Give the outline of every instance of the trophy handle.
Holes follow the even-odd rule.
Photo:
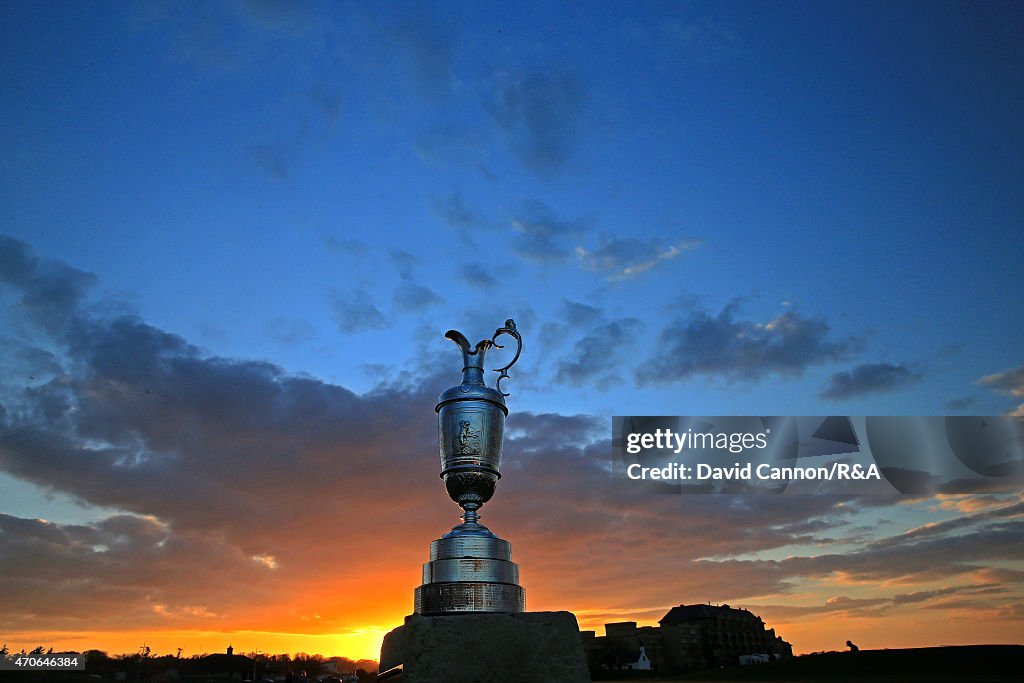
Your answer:
[[[507,370],[517,362],[522,350],[522,339],[517,330],[516,325],[513,319],[508,319],[503,327],[497,329],[494,334],[490,342],[495,348],[505,348],[496,342],[497,337],[503,334],[507,334],[515,338],[517,342],[517,349],[513,358],[507,365],[501,368],[492,370],[500,373],[496,385],[497,391],[506,397],[511,394],[502,392],[500,384],[501,380],[509,377]]]

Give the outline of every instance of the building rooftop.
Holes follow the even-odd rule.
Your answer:
[[[700,619],[709,619],[722,616],[738,616],[760,621],[759,617],[745,609],[733,608],[727,605],[692,604],[694,605],[681,605],[674,607],[658,622],[662,625],[682,623]]]

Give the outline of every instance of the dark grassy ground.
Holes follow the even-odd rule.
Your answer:
[[[670,676],[649,675],[611,679],[615,681],[674,681],[690,683],[721,681],[762,681],[780,683],[842,683],[848,681],[890,683],[900,682],[913,683],[1004,683],[1024,681],[1024,645],[983,645],[883,650],[867,650],[856,653],[838,652],[809,655],[772,663]]]

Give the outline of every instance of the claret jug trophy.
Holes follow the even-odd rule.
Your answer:
[[[430,561],[424,564],[422,585],[415,589],[415,613],[425,615],[492,612],[519,613],[525,610],[524,590],[519,584],[518,567],[511,559],[511,544],[497,536],[479,522],[479,508],[493,496],[500,474],[504,421],[508,411],[500,384],[522,351],[522,340],[513,320],[509,320],[490,337],[473,346],[459,331],[449,330],[444,336],[459,346],[463,358],[462,383],[441,393],[437,406],[441,475],[448,494],[463,510],[462,523],[430,544]],[[492,347],[505,348],[496,341],[501,334],[511,336],[518,343],[515,353],[509,364],[495,370],[499,375],[494,388],[486,386],[484,363],[486,352]]]
[[[382,641],[378,683],[518,683],[522,681],[545,681],[549,683],[588,683],[590,679],[577,620],[569,611],[527,612],[517,566],[511,559],[511,546],[480,523],[479,509],[493,497],[501,472],[504,421],[508,411],[501,383],[522,352],[522,339],[511,318],[489,338],[472,345],[461,332],[450,330],[444,336],[459,346],[463,360],[462,382],[441,393],[436,408],[439,430],[440,475],[450,498],[462,508],[462,522],[430,545],[430,560],[423,565],[422,584],[414,590],[414,613],[405,617],[404,623],[390,631]],[[493,371],[499,373],[493,388],[485,384],[485,356],[503,334],[515,339],[517,346],[510,363]]]

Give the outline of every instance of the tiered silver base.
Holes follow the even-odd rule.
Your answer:
[[[424,615],[491,612],[520,613],[525,611],[525,598],[523,589],[519,584],[518,566],[511,560],[510,544],[494,535],[481,524],[461,524],[444,537],[430,542],[430,561],[423,565],[423,584],[414,590],[414,613]]]

